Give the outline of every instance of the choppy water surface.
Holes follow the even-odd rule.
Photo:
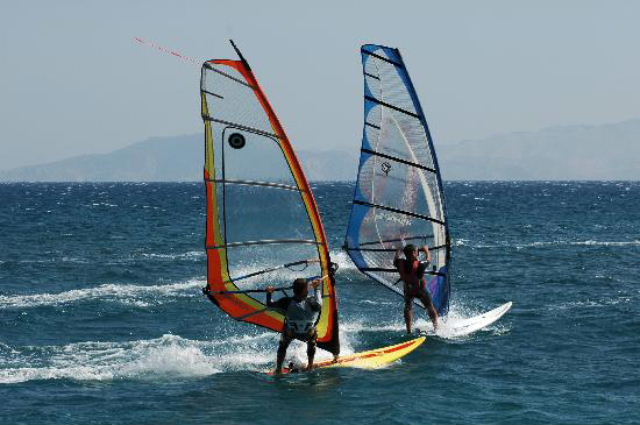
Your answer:
[[[256,423],[261,424],[336,423],[639,423],[640,415],[639,331],[640,183],[619,182],[587,183],[453,183],[445,186],[455,245],[452,316],[467,317],[513,300],[514,309],[497,324],[470,337],[453,340],[430,338],[420,349],[392,367],[376,371],[337,369],[275,379],[259,373],[273,364],[278,336],[249,325],[233,322],[200,294],[205,279],[203,186],[199,184],[0,184],[0,377],[0,423]],[[347,352],[374,348],[403,340],[402,300],[359,274],[340,249],[354,185],[340,183],[314,185],[337,263],[343,350]],[[302,358],[305,348],[296,344],[291,353]]]

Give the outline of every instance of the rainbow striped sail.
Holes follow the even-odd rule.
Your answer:
[[[201,104],[205,130],[205,159],[204,176],[207,200],[206,231],[206,247],[208,266],[206,294],[220,308],[235,319],[279,331],[284,327],[284,314],[266,307],[264,289],[270,284],[285,289],[297,277],[323,277],[323,307],[318,323],[318,346],[335,354],[339,354],[338,318],[335,287],[327,241],[315,199],[288,138],[247,62],[236,48],[240,60],[208,60],[201,67]]]

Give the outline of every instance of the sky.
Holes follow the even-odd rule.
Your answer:
[[[359,46],[367,42],[399,47],[416,87],[437,145],[515,131],[532,131],[551,126],[611,123],[640,117],[640,57],[638,53],[640,1],[380,1],[352,2],[327,0],[320,2],[286,1],[34,1],[23,2],[6,0],[0,4],[0,149],[0,170],[58,160],[76,155],[108,152],[148,138],[199,133],[202,129],[199,106],[199,67],[135,42],[134,37],[142,37],[198,60],[236,57],[227,40],[233,38],[246,56],[296,148],[308,150],[359,150],[362,127],[362,81]]]

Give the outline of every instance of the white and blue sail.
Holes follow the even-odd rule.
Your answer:
[[[439,313],[445,315],[449,308],[451,247],[441,175],[427,122],[403,60],[398,49],[368,44],[361,47],[364,81],[364,127],[358,176],[347,234],[345,248],[358,269],[375,281],[401,295],[404,289],[393,264],[394,253],[402,243],[428,246],[432,254],[432,260],[427,273],[427,288]]]

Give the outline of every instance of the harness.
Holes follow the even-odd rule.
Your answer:
[[[426,281],[423,276],[422,278],[418,278],[418,270],[421,264],[419,260],[414,261],[411,265],[411,269],[408,273],[405,266],[407,261],[408,260],[404,260],[400,267],[398,268],[401,279],[410,289],[417,289],[426,286]]]

